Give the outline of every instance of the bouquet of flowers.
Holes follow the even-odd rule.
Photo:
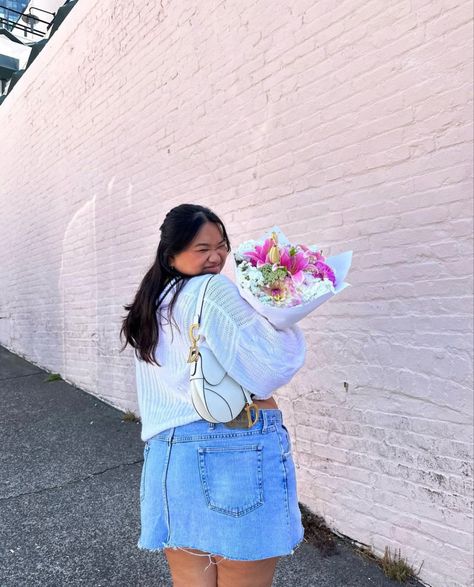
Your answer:
[[[294,324],[348,286],[344,281],[352,262],[352,251],[325,258],[316,245],[291,244],[279,228],[275,226],[261,239],[243,242],[233,254],[237,285],[241,294],[259,313],[263,315],[277,328],[285,328]]]

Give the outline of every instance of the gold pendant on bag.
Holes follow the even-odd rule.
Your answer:
[[[189,334],[191,341],[190,351],[188,356],[187,363],[193,363],[197,362],[199,354],[199,350],[197,344],[200,339],[200,335],[195,336],[194,330],[199,327],[199,324],[193,323],[189,330]]]
[[[187,363],[193,363],[197,362],[199,354],[199,348],[198,350],[197,346],[191,346],[190,349],[187,361]]]

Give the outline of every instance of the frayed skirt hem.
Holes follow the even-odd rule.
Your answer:
[[[137,543],[137,549],[153,552],[161,552],[167,548],[184,550],[189,549],[201,550],[204,554],[190,553],[199,556],[218,556],[228,560],[243,561],[248,561],[263,560],[269,558],[284,556],[292,556],[304,541],[304,536],[295,544],[289,552],[279,552],[265,556],[260,557],[256,559],[254,558],[237,558],[231,557],[219,552],[208,553],[203,549],[188,544],[182,545],[164,543],[160,546],[154,547],[145,546],[140,542]]]

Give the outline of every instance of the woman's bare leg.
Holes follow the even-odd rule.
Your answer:
[[[216,555],[215,558],[217,562],[217,587],[271,587],[277,562],[280,557],[275,557],[254,561],[241,561],[225,559]]]
[[[217,576],[215,560],[208,554],[196,549],[178,549],[166,548],[164,550],[171,572],[173,583],[173,587],[217,587]]]

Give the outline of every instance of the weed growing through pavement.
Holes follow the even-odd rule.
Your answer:
[[[123,420],[121,421],[138,422],[140,421],[140,418],[136,416],[134,412],[129,410],[127,410],[123,415],[121,419]]]
[[[58,373],[51,373],[44,381],[48,382],[53,381],[57,381],[62,380],[62,378],[60,374]]]
[[[400,548],[397,555],[396,549],[393,558],[390,553],[390,549],[386,546],[384,555],[382,559],[381,564],[385,574],[390,578],[401,582],[405,582],[411,578],[415,578],[419,575],[423,562],[417,572],[410,566],[407,560],[401,557],[401,552]]]
[[[401,549],[398,549],[398,555],[396,549],[393,557],[388,546],[386,546],[383,557],[376,556],[371,547],[358,547],[357,550],[363,556],[375,562],[380,566],[387,577],[402,583],[406,582],[411,579],[415,579],[419,576],[423,563],[421,563],[420,567],[416,572],[407,560],[401,557]]]

